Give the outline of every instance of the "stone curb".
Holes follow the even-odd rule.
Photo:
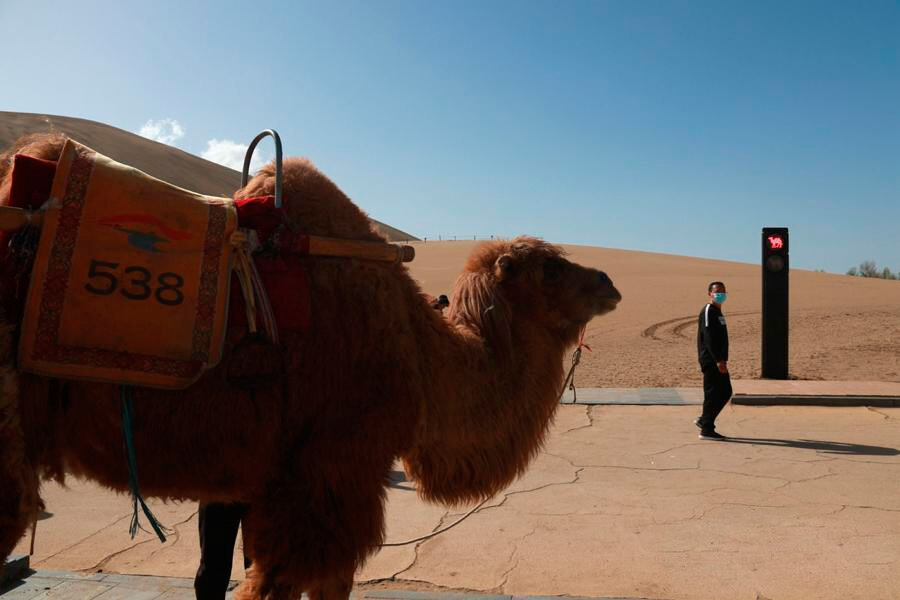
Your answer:
[[[574,395],[571,390],[566,390],[561,399],[559,404],[594,405],[676,406],[703,405],[703,391],[699,388],[577,388]],[[757,406],[804,406],[849,407],[869,406],[876,407],[900,407],[900,397],[892,396],[848,395],[831,395],[745,394],[735,394],[731,402],[736,405]]]
[[[703,390],[698,388],[576,388],[575,393],[570,390],[566,390],[561,399],[559,404],[596,405],[699,405],[703,403]]]
[[[732,399],[732,404],[751,406],[813,406],[836,407],[855,407],[866,406],[890,408],[895,407],[900,407],[900,398],[877,396],[796,396],[780,395],[776,396],[760,395],[735,395]]]
[[[368,599],[389,600],[652,600],[644,598],[606,597],[560,596],[528,596],[496,595],[469,593],[445,593],[423,592],[400,590],[384,590],[380,591],[363,591],[363,596],[356,596],[359,592],[354,592],[354,597],[363,597]]]

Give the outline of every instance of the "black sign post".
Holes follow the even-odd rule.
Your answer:
[[[787,228],[777,228],[767,227],[762,229],[762,377],[772,379],[788,379],[789,289],[789,237]]]

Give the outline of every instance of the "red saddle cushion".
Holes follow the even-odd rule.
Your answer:
[[[309,285],[307,273],[301,258],[296,255],[286,253],[270,257],[259,255],[255,257],[254,261],[271,304],[279,330],[304,330],[308,328],[311,317],[311,305]],[[284,221],[284,210],[274,208],[274,196],[264,196],[237,200],[235,204],[237,208],[239,227],[255,229],[261,241],[268,240]],[[246,326],[246,305],[236,276],[232,274],[231,295],[231,306],[229,314],[229,325]]]
[[[33,210],[40,208],[49,197],[56,169],[56,162],[41,159],[17,153],[14,158],[9,198],[2,204],[12,207]],[[21,319],[30,274],[21,270],[30,268],[30,264],[20,265],[12,258],[9,243],[12,233],[0,230],[0,296],[2,296],[2,307],[6,316],[10,321],[17,322]]]

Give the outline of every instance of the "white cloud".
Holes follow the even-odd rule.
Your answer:
[[[175,142],[185,136],[185,130],[177,120],[169,118],[164,118],[157,120],[148,120],[139,131],[140,136],[168,145],[175,145]]]
[[[243,163],[248,145],[239,143],[226,139],[212,139],[207,142],[207,148],[201,154],[202,158],[236,170],[241,171],[243,167]],[[250,170],[250,175],[254,173],[265,164],[271,161],[272,157],[261,152],[258,146],[251,159]]]

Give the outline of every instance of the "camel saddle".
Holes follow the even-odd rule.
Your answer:
[[[229,243],[238,223],[235,205],[228,199],[205,196],[181,189],[114,161],[74,141],[67,140],[54,171],[24,305],[18,359],[21,370],[51,377],[94,380],[129,385],[174,389],[187,387],[221,360],[226,329],[233,247]],[[30,165],[37,172],[47,167]]]

